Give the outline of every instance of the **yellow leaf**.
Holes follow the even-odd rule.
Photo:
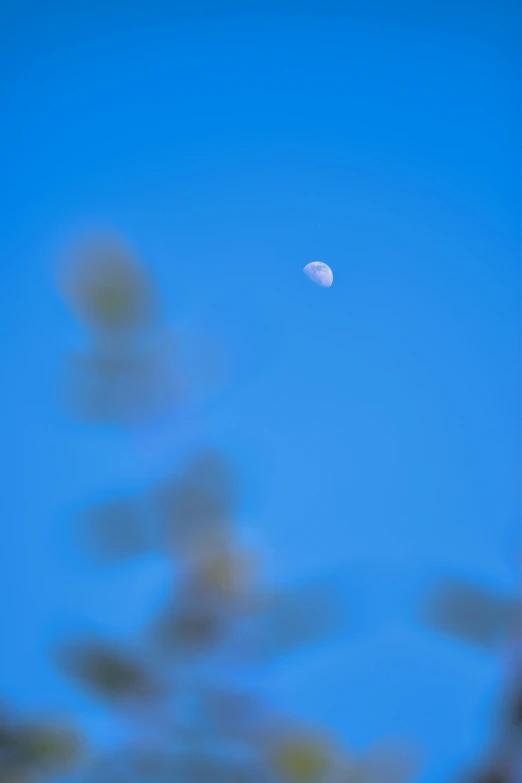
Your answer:
[[[334,755],[332,747],[324,739],[319,737],[303,736],[303,737],[291,739],[278,743],[273,754],[274,764],[279,773],[283,775],[284,779],[293,783],[319,783],[333,766],[334,762]]]

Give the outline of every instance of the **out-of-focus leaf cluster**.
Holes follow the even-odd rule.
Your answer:
[[[134,254],[119,238],[108,236],[84,241],[69,254],[59,269],[59,286],[63,297],[86,331],[88,346],[70,354],[66,365],[65,392],[68,403],[76,416],[93,423],[123,426],[142,422],[166,413],[185,398],[186,392],[179,347],[164,326],[158,296],[149,276]]]
[[[107,706],[115,707],[114,717],[128,729],[128,738],[119,746],[90,758],[81,783],[289,783],[402,783],[413,775],[409,765],[378,749],[357,757],[324,731],[283,718],[251,689],[234,681],[236,663],[259,667],[342,633],[348,624],[341,586],[331,578],[295,586],[269,583],[258,554],[243,543],[237,523],[241,492],[236,472],[219,449],[202,448],[186,457],[173,473],[154,482],[138,496],[115,496],[86,508],[79,516],[80,539],[98,562],[115,562],[153,552],[172,565],[172,584],[162,605],[132,644],[91,637],[70,640],[56,649],[56,662],[67,676]],[[66,364],[66,393],[76,415],[87,422],[128,427],[163,416],[220,375],[223,359],[211,341],[182,343],[164,324],[158,295],[143,265],[119,238],[103,237],[82,243],[60,269],[60,292],[82,327],[87,343],[72,353]],[[4,724],[0,738],[0,783],[20,783],[62,772],[78,751],[71,734],[52,728]]]
[[[61,646],[57,651],[56,660],[65,672],[100,697],[117,702],[127,702],[131,701],[146,702],[154,698],[158,691],[158,686],[145,664],[113,644],[95,639],[91,640],[78,640]]]
[[[330,577],[281,588],[267,595],[261,617],[261,639],[262,649],[268,660],[278,657],[282,654],[289,654],[304,647],[335,638],[347,627],[347,609],[340,586]]]
[[[269,584],[257,553],[243,544],[236,523],[241,496],[237,474],[220,450],[202,448],[185,459],[181,466],[137,497],[116,497],[94,505],[81,515],[81,536],[95,560],[112,562],[154,551],[172,564],[173,578],[169,594],[134,646],[132,655],[123,646],[97,639],[78,640],[60,648],[57,659],[63,670],[91,693],[136,717],[136,707],[146,716],[147,736],[135,737],[115,754],[102,755],[91,769],[89,780],[155,781],[162,783],[368,783],[399,782],[399,778],[375,776],[372,766],[379,755],[355,760],[325,733],[280,719],[253,691],[234,685],[222,673],[233,671],[237,661],[258,667],[341,633],[348,625],[341,587],[332,579],[288,586]],[[90,347],[70,358],[69,389],[78,414],[98,423],[131,425],[152,413],[177,404],[195,379],[182,366],[182,346],[160,337],[164,332],[155,291],[142,266],[120,241],[105,240],[87,243],[63,270],[61,293],[87,330]],[[186,364],[204,379],[219,374],[208,350],[183,357]],[[388,758],[390,769],[398,766]]]
[[[465,778],[465,783],[518,783],[522,778],[522,613],[521,596],[502,594],[454,575],[439,581],[424,599],[422,610],[422,620],[430,627],[487,651],[494,652],[502,648],[510,650],[511,665],[504,693],[501,698],[494,732],[482,763]]]
[[[455,576],[449,577],[438,583],[428,596],[423,611],[424,619],[429,625],[474,644],[492,650],[505,640],[515,616],[515,602],[512,597],[494,593],[493,591]]]
[[[64,673],[107,706],[116,708],[113,716],[129,730],[119,747],[90,756],[79,783],[371,783],[405,783],[412,780],[420,764],[409,748],[390,744],[355,753],[328,732],[281,715],[253,690],[235,681],[236,665],[258,667],[343,634],[348,622],[343,590],[333,577],[294,585],[269,583],[258,554],[243,543],[237,524],[241,495],[237,473],[220,450],[204,446],[186,457],[174,472],[155,481],[138,495],[120,495],[93,504],[78,516],[80,539],[94,559],[108,564],[153,552],[171,564],[173,578],[165,600],[132,644],[92,637],[68,641],[56,650],[56,662]],[[219,349],[210,341],[181,342],[164,324],[158,295],[144,266],[119,238],[103,237],[81,244],[60,269],[60,292],[85,331],[86,344],[69,355],[66,365],[66,393],[76,416],[91,423],[129,427],[167,414],[208,383],[210,389],[224,367]],[[440,581],[424,600],[422,618],[430,627],[492,651],[505,639],[514,617],[516,601],[456,577]],[[52,724],[23,723],[0,717],[0,783],[29,783],[54,779],[75,767],[84,744],[73,730]],[[503,706],[498,737],[467,783],[518,783],[513,772],[522,743],[522,669]]]
[[[106,236],[88,239],[76,248],[60,269],[60,288],[79,319],[99,333],[127,335],[150,326],[157,315],[157,303],[155,293],[144,270],[120,238]]]
[[[169,548],[173,555],[182,559],[197,560],[206,553],[213,552],[231,538],[238,499],[237,479],[231,467],[223,455],[214,450],[205,449],[188,460],[180,472],[162,484],[156,494],[157,510],[161,521],[165,545]]]
[[[32,781],[51,780],[55,776],[72,770],[79,760],[84,746],[80,734],[68,726],[50,722],[22,721],[8,716],[4,713],[0,718],[0,783],[28,783]]]

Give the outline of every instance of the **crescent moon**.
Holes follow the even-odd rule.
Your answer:
[[[329,288],[333,282],[333,275],[332,271],[328,265],[322,262],[315,261],[306,265],[303,270],[304,274],[313,282],[322,287]]]

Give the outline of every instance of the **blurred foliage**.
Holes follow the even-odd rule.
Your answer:
[[[85,508],[78,518],[80,541],[96,562],[112,563],[154,551],[172,565],[173,579],[168,595],[130,650],[129,643],[95,638],[67,641],[56,650],[56,662],[65,675],[107,705],[117,707],[115,721],[124,720],[129,735],[114,748],[93,754],[77,779],[83,783],[405,783],[414,778],[419,766],[409,749],[391,743],[355,755],[327,732],[283,718],[251,689],[232,684],[223,674],[222,660],[269,664],[283,656],[340,636],[348,627],[348,614],[340,584],[330,577],[298,585],[269,584],[257,553],[245,548],[235,523],[241,497],[236,471],[221,451],[204,446],[184,458],[176,471],[151,483],[142,497],[114,496]],[[208,341],[203,352],[188,353],[163,322],[159,297],[145,267],[118,237],[101,237],[81,243],[59,270],[59,288],[69,308],[83,326],[87,344],[67,357],[65,385],[67,401],[77,417],[94,424],[128,426],[160,418],[201,392],[201,379],[211,387],[225,364],[218,348]],[[505,637],[513,617],[514,601],[456,577],[439,582],[423,602],[423,621],[432,627],[492,650]],[[24,724],[2,717],[0,721],[0,783],[30,783],[62,775],[79,761],[84,743],[74,731],[50,724]],[[499,742],[501,765],[487,757],[473,783],[515,783],[506,776],[506,756],[519,741],[522,718],[522,676],[505,704]]]
[[[131,657],[128,652],[123,653],[119,648],[104,641],[92,640],[80,640],[65,644],[57,650],[56,659],[65,672],[96,695],[108,699],[122,701],[138,700],[146,702],[158,694],[158,686],[154,679],[141,662]]]
[[[268,594],[265,600],[265,608],[261,620],[263,653],[270,659],[334,638],[347,629],[347,611],[340,587],[333,578],[324,578],[310,583],[278,589]]]
[[[388,741],[377,743],[366,752],[361,759],[356,760],[357,767],[364,780],[374,783],[402,783],[415,777],[421,767],[421,759],[420,754],[416,752],[408,745]]]
[[[341,633],[346,627],[346,613],[340,594],[340,586],[331,579],[295,586],[266,585],[258,555],[242,545],[234,524],[241,495],[236,473],[221,451],[204,447],[186,457],[178,471],[152,486],[146,499],[120,497],[93,506],[82,515],[82,537],[93,557],[108,562],[142,554],[153,545],[165,554],[176,575],[170,594],[152,621],[140,645],[160,667],[174,668],[175,686],[168,678],[161,689],[143,664],[116,646],[92,639],[63,647],[58,658],[64,671],[101,698],[121,702],[157,697],[155,719],[147,707],[149,726],[162,714],[156,746],[131,745],[116,759],[106,760],[104,778],[205,783],[277,783],[322,783],[335,769],[341,774],[343,753],[325,734],[279,724],[274,713],[268,723],[279,728],[266,743],[267,711],[254,694],[221,682],[211,663],[215,651],[249,648],[256,665]],[[183,392],[197,387],[186,366],[201,376],[201,351],[187,357],[166,338],[157,307],[158,299],[140,264],[121,243],[104,241],[88,243],[62,276],[62,290],[69,305],[90,331],[91,349],[75,357],[70,367],[77,412],[99,423],[133,424],[142,412],[161,411],[157,389],[168,390],[166,407],[179,404]],[[171,346],[169,371],[165,372],[165,355],[153,350],[156,345]],[[202,365],[214,376],[216,366],[206,351]],[[236,749],[235,755],[226,751],[229,741]],[[206,679],[196,674],[201,662]],[[357,765],[359,779],[366,762]],[[105,767],[101,758],[97,772]]]
[[[492,763],[488,760],[472,771],[467,773],[458,783],[519,783],[519,778],[514,776],[513,771],[503,762]]]
[[[185,398],[185,381],[179,359],[180,349],[173,337],[164,327],[157,294],[144,266],[117,236],[84,240],[69,254],[59,268],[59,288],[67,304],[86,329],[88,348],[71,353],[65,367],[65,398],[74,415],[90,423],[124,426],[142,422],[160,416]]]
[[[287,783],[313,783],[324,780],[334,770],[337,760],[337,755],[330,738],[312,733],[302,733],[302,736],[281,735],[274,741],[273,746],[270,750],[270,755],[275,768]]]
[[[168,607],[153,626],[151,635],[153,640],[163,652],[169,655],[187,653],[195,654],[199,652],[207,652],[224,638],[226,631],[226,618],[219,612],[219,608],[213,603],[189,594]]]
[[[513,730],[517,731],[520,736],[520,743],[522,748],[522,676],[519,683],[518,681],[515,686],[508,696],[505,713],[505,719],[507,724],[513,727]]]
[[[30,781],[50,778],[58,774],[64,774],[73,768],[81,757],[84,744],[78,733],[70,727],[49,722],[24,722],[3,716],[0,720],[0,783]]]
[[[244,549],[231,550],[231,548],[218,548],[203,555],[194,565],[194,578],[201,585],[202,589],[214,594],[218,600],[234,601],[236,606],[253,607],[256,584],[259,569],[257,557],[254,552]],[[252,602],[247,601],[252,596]]]
[[[230,538],[232,534],[231,528],[237,501],[237,489],[232,471],[222,455],[207,449],[189,460],[180,473],[163,484],[156,493],[156,499],[158,514],[163,526],[165,544],[174,555],[186,558],[198,558],[202,552],[214,550],[221,542]]]
[[[107,236],[88,239],[75,249],[60,270],[60,287],[65,298],[75,313],[88,325],[96,329],[112,331],[132,331],[149,325],[153,319],[157,304],[156,297],[147,274],[130,249],[126,247],[120,237]]]
[[[65,370],[65,398],[68,406],[75,416],[92,423],[124,426],[148,420],[160,415],[184,399],[183,378],[173,372],[173,357],[164,345],[155,343],[148,337],[148,344],[131,346],[108,343],[94,343],[88,352],[75,352],[70,355]]]
[[[515,602],[511,596],[505,596],[466,581],[458,577],[448,577],[436,585],[426,600],[423,613],[424,619],[430,626],[485,648],[494,648],[505,640],[515,616]]]
[[[511,665],[504,692],[501,696],[494,731],[482,762],[466,779],[467,783],[518,783],[522,778],[522,611],[521,596],[501,594],[453,575],[439,581],[425,598],[422,609],[422,618],[429,627],[493,653],[502,648],[510,650]]]

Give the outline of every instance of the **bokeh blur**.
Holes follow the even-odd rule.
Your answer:
[[[40,5],[28,1],[7,8],[0,34],[4,106],[1,207],[4,460],[0,549],[0,783],[63,781],[95,783],[518,783],[522,778],[522,528],[520,517],[519,81],[519,10],[514,2],[367,3],[246,6],[216,3]],[[302,274],[303,265],[320,257],[334,269],[332,289],[315,288]]]

